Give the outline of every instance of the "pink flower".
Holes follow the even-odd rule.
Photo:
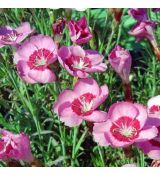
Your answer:
[[[108,87],[105,85],[101,86],[100,88],[95,80],[90,78],[86,78],[88,79],[82,79],[77,81],[77,82],[74,86],[73,90],[64,90],[59,96],[56,103],[54,105],[53,109],[55,113],[57,113],[60,118],[61,121],[65,123],[65,125],[71,127],[79,125],[83,120],[86,120],[92,122],[101,122],[106,120],[107,113],[99,110],[97,110],[98,106],[104,102],[108,95]]]
[[[144,153],[148,155],[151,159],[159,160],[160,158],[160,125],[158,128],[158,136],[151,140],[143,142],[137,143],[136,146],[144,151]]]
[[[92,36],[91,32],[87,23],[86,17],[82,17],[81,19],[77,21],[71,20],[69,21],[68,25],[69,31],[71,38],[71,39],[74,43],[79,44],[87,43],[92,37]]]
[[[24,133],[18,134],[14,134],[6,130],[1,130],[0,133],[1,134],[0,141],[0,159],[4,160],[12,158],[13,159],[18,160],[22,160],[30,162],[34,159],[33,158],[30,147],[30,142],[28,136],[27,137]]]
[[[89,74],[87,73],[97,72],[101,72],[105,71],[107,67],[106,66],[103,62],[102,64],[103,58],[104,57],[97,52],[92,50],[84,50],[79,46],[74,46],[66,47],[68,46],[64,46],[60,48],[58,54],[58,59],[61,65],[72,75],[80,78],[84,78],[88,77]]]
[[[155,41],[154,37],[153,28],[155,27],[156,23],[151,21],[147,21],[143,22],[143,21],[141,22],[137,22],[137,24],[132,27],[132,28],[128,33],[131,35],[135,36],[137,41],[137,42],[144,38],[145,38],[151,41],[151,43],[154,39]]]
[[[152,98],[148,100],[148,105],[147,103],[148,109],[148,116],[149,116],[146,123],[146,126],[156,126],[158,129],[158,136],[151,140],[135,144],[137,145],[137,147],[141,148],[144,152],[146,154],[152,159],[154,159],[159,160],[160,158],[160,95],[157,96],[153,97]]]
[[[29,83],[45,83],[52,82],[56,80],[56,77],[54,73],[48,66],[57,60],[57,46],[54,42],[51,37],[47,36],[39,35],[31,37],[29,40],[26,41],[19,47],[14,56],[14,61],[17,65],[17,69],[20,76],[23,80]]]
[[[133,8],[129,10],[128,13],[128,14],[136,20],[139,21],[144,21],[148,20],[147,9],[145,8]]]
[[[147,110],[143,105],[135,103],[134,104],[129,102],[120,102],[113,104],[109,109],[108,115],[108,119],[106,122],[100,123],[95,123],[94,127],[93,128],[93,134],[95,141],[99,143],[99,145],[106,146],[110,145],[113,147],[126,147],[134,143],[135,142],[141,142],[145,141],[150,140],[155,137],[156,137],[158,132],[156,127],[152,126],[144,127],[145,124],[147,119]]]
[[[54,36],[54,40],[58,42],[60,42],[62,38],[63,31],[65,27],[66,23],[66,19],[65,18],[61,18],[57,20],[53,23],[52,28]]]
[[[123,48],[119,46],[116,46],[111,52],[109,55],[108,59],[112,67],[117,73],[126,84],[129,83],[129,77],[131,66],[132,59],[130,54],[128,50],[126,50]]]
[[[6,45],[11,45],[16,46],[22,41],[30,34],[34,31],[31,28],[29,23],[27,22],[22,23],[19,27],[14,29],[8,26],[4,27],[0,27],[0,48]]]

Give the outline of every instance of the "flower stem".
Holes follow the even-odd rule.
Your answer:
[[[130,83],[125,84],[127,83],[123,83],[124,94],[125,96],[125,100],[129,102],[133,102],[132,93],[132,91]]]
[[[131,145],[129,146],[128,147],[123,149],[124,151],[125,157],[128,158],[134,158],[134,153],[132,149],[132,146]]]

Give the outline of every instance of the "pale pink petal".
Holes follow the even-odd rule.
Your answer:
[[[28,61],[31,54],[35,53],[33,52],[37,50],[36,46],[31,44],[29,40],[28,40],[26,41],[19,47],[14,56],[14,63],[17,64],[19,60],[21,60]]]
[[[94,123],[93,132],[92,132],[94,139],[98,144],[102,146],[106,146],[110,145],[110,141],[109,137],[107,137],[105,133],[106,133],[108,132],[111,125],[111,121],[109,120],[105,121],[107,122],[98,123]]]
[[[70,50],[72,54],[72,55],[82,57],[82,58],[85,57],[85,51],[81,48],[83,47],[77,46],[72,46],[71,45]]]
[[[28,76],[37,82],[42,83],[48,83],[56,81],[56,77],[54,73],[54,72],[49,69],[46,69],[42,71],[40,70],[33,70],[33,69],[29,71]]]
[[[148,116],[147,112],[147,108],[144,106],[140,104],[134,103],[134,105],[138,110],[139,112],[136,118],[140,123],[140,128],[142,128],[145,124]]]
[[[36,46],[37,49],[41,49],[43,48],[47,49],[53,53],[54,53],[55,57],[56,60],[57,54],[57,45],[53,40],[51,37],[42,35],[39,34],[39,35],[34,36],[30,38],[30,42],[31,44]]]
[[[19,36],[18,37],[16,42],[18,43],[22,41],[30,34],[35,30],[31,29],[31,27],[29,23],[27,22],[25,22],[20,25],[22,26],[19,26],[19,27],[15,29],[18,33],[19,34],[21,35]]]
[[[138,110],[132,103],[128,102],[118,102],[114,104],[110,107],[108,114],[109,118],[113,121],[115,121],[120,117],[124,116],[129,117],[133,119],[137,116],[139,111]]]
[[[73,91],[69,90],[63,90],[65,91],[61,92],[56,102],[53,107],[54,112],[56,112],[58,114],[59,113],[58,110],[60,106],[64,103],[69,102],[71,103],[76,97],[77,99],[77,96]]]
[[[30,69],[28,65],[25,61],[21,60],[20,60],[17,65],[17,69],[18,73],[22,80],[26,81],[27,83],[31,83],[32,84],[37,82],[28,76],[28,71],[29,73]]]
[[[79,70],[75,71],[74,70],[73,75],[76,77],[82,78],[86,78],[90,75],[89,74],[83,71]]]
[[[88,72],[92,73],[93,72],[102,72],[106,71],[107,67],[107,65],[103,63],[100,63],[100,64],[93,66],[90,68],[86,68],[85,71]]]
[[[96,51],[92,50],[87,50],[85,51],[86,53],[86,57],[90,59],[92,65],[96,65],[102,62],[104,57],[102,57],[104,56],[100,54]]]
[[[71,127],[78,126],[82,121],[82,120],[78,115],[77,117],[76,113],[74,113],[72,109],[70,108],[72,107],[63,107],[65,108],[61,110],[60,113],[60,120],[66,124],[64,125]]]
[[[105,122],[99,123],[94,123],[93,131],[96,133],[101,133],[108,132],[110,127],[111,127],[112,124],[110,120],[109,119]]]
[[[97,96],[98,94],[99,96],[99,87],[97,83],[94,79],[88,78],[79,80],[78,81],[75,85],[73,90],[76,94],[77,92],[77,95],[82,95],[86,93],[91,93]]]
[[[95,111],[97,110],[93,111],[91,115],[81,117],[84,119],[88,121],[99,123],[97,122],[103,122],[107,120],[107,113],[102,111]]]
[[[139,142],[153,139],[154,138],[158,135],[158,129],[154,126],[151,127],[147,129],[141,130],[137,139],[136,138],[136,142]]]
[[[94,101],[93,108],[95,109],[99,106],[105,101],[108,96],[109,92],[109,90],[107,86],[108,85],[104,85],[100,87],[100,90],[99,94]]]
[[[156,96],[155,96],[149,99],[147,104],[148,108],[152,107],[154,105],[160,105],[160,95]]]
[[[20,136],[14,141],[21,146],[18,147],[19,151],[19,156],[17,155],[15,155],[15,157],[18,156],[17,158],[21,160],[28,161],[26,162],[31,162],[33,161],[33,157],[31,151],[29,137],[26,135],[22,133],[23,134],[18,135]]]
[[[155,149],[149,151],[147,155],[152,159],[156,160],[160,160],[160,147],[159,149],[157,148],[158,149],[153,150]]]
[[[93,133],[93,137],[94,141],[98,143],[98,145],[103,146],[109,146],[110,144],[108,140],[106,138],[104,134],[105,133],[94,133],[93,131],[92,135]]]
[[[109,136],[108,137],[110,140],[112,147],[116,147],[121,148],[119,147],[123,148],[128,146],[134,143],[134,140],[130,141],[131,142],[120,141],[115,138],[109,131],[108,133],[105,134]]]

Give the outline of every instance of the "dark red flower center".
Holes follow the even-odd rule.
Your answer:
[[[151,146],[160,147],[160,140],[153,139],[149,141],[150,143],[151,144],[153,145]]]
[[[92,114],[93,110],[94,109],[92,109],[95,96],[93,94],[89,93],[86,93],[82,95],[78,98],[74,99],[74,101],[72,103],[71,107],[74,112],[78,115],[82,116],[86,116]]]
[[[140,124],[138,120],[137,119],[133,119],[127,116],[123,116],[121,117],[113,123],[113,124],[110,129],[110,130],[112,134],[117,140],[125,142],[129,142],[133,140],[138,137],[140,126]]]
[[[50,61],[53,57],[53,53],[48,50],[43,48],[43,49],[36,50],[33,52],[34,53],[30,55],[29,59],[28,64],[31,69],[42,70],[46,69]]]
[[[85,57],[84,58],[77,56],[73,56],[73,55],[66,60],[66,64],[69,66],[71,70],[85,70],[86,68],[90,68],[91,66],[91,60],[90,62],[89,58]]]
[[[11,30],[8,32],[4,35],[3,34],[1,40],[5,42],[16,42],[16,41],[18,37],[19,36],[23,34],[19,34],[16,30]]]
[[[151,114],[160,113],[160,105],[154,105],[150,107],[149,110],[149,111]]]

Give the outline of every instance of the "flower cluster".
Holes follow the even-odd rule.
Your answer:
[[[126,100],[112,104],[107,111],[99,110],[98,107],[105,102],[109,94],[109,90],[106,84],[101,86],[91,77],[91,73],[100,72],[105,72],[107,68],[106,64],[103,62],[104,56],[95,50],[86,49],[81,45],[87,43],[92,39],[93,35],[89,26],[86,18],[84,17],[76,21],[72,20],[60,19],[53,24],[54,41],[51,36],[45,36],[40,34],[32,36],[23,42],[22,41],[30,34],[34,34],[28,22],[24,23],[19,27],[15,29],[8,27],[0,27],[0,47],[7,45],[16,46],[16,51],[14,54],[14,61],[19,75],[21,79],[30,84],[39,83],[50,83],[56,81],[57,76],[53,70],[55,62],[59,62],[62,67],[71,75],[77,78],[77,80],[73,86],[73,89],[66,89],[62,91],[53,106],[53,111],[58,115],[60,120],[67,126],[72,127],[79,125],[84,121],[89,123],[93,123],[92,134],[95,141],[101,146],[126,147],[133,144],[144,151],[151,159],[160,159],[160,96],[153,97],[148,102],[148,108],[141,104]],[[1,130],[0,147],[0,159],[7,160],[5,159],[12,158],[18,160],[32,161],[33,157],[31,153],[29,141],[28,137],[23,133],[16,135],[5,130]],[[128,50],[118,45],[111,51],[108,57],[108,61],[117,74],[120,76],[124,84],[129,84],[129,76],[131,68],[132,58]],[[130,9],[128,13],[134,18],[137,22],[129,33],[139,39],[146,38],[155,44],[155,38],[153,32],[153,27],[157,24],[149,20],[146,9]],[[67,27],[70,35],[73,45],[69,46],[61,46],[58,38],[62,38],[64,27]]]

